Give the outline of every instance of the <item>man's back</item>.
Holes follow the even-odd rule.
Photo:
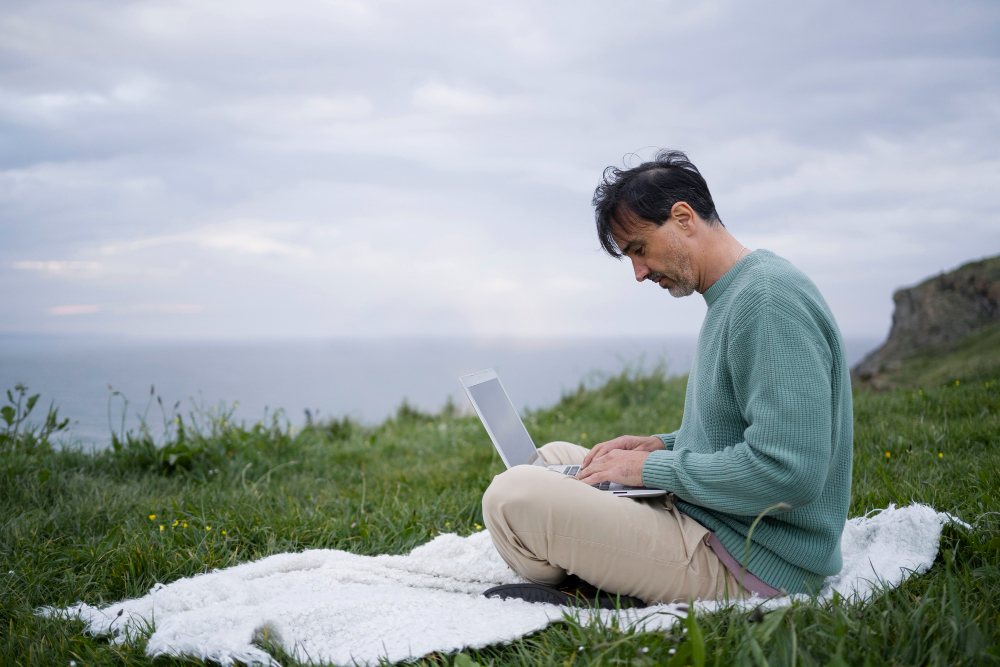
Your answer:
[[[667,450],[650,453],[643,467],[644,484],[676,493],[679,508],[714,532],[727,551],[742,563],[748,531],[756,516],[782,502],[792,506],[792,510],[771,510],[755,529],[747,569],[771,586],[793,592],[818,590],[824,577],[838,572],[842,564],[839,544],[850,501],[853,436],[853,416],[850,381],[841,336],[831,312],[814,284],[790,263],[768,251],[758,250],[745,257],[703,294],[709,307],[699,338],[697,355],[690,375],[681,430],[661,436]]]

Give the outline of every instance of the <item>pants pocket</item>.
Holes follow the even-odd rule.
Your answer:
[[[676,494],[669,492],[663,497],[663,503],[666,510],[671,511],[674,509],[677,498]]]

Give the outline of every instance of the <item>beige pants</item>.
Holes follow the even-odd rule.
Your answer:
[[[676,508],[666,496],[638,499],[616,497],[566,475],[537,466],[516,466],[495,477],[483,497],[483,518],[499,553],[513,570],[533,582],[555,586],[572,574],[605,591],[635,596],[648,603],[738,597],[737,581],[707,544],[709,530]],[[566,442],[551,442],[538,450],[546,464],[580,464],[589,449]]]

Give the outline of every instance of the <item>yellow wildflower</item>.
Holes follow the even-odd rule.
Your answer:
[[[582,433],[581,435],[581,439],[585,439],[587,438],[587,434],[586,433]]]
[[[206,531],[210,531],[211,529],[211,527],[209,526],[207,526],[205,527]]]
[[[956,386],[959,386],[960,382],[959,380],[956,380],[955,383]]]
[[[223,535],[227,535],[226,530],[222,530],[221,532]]]
[[[480,524],[476,523],[474,525],[477,531],[478,530],[482,530],[482,526]]]
[[[156,519],[156,515],[154,514],[150,514],[149,517],[150,520],[154,520]]]
[[[177,520],[176,520],[171,524],[173,528],[174,527],[178,525],[179,521]]]
[[[891,452],[887,451],[885,454],[885,455],[888,460],[891,456]]]
[[[183,526],[181,527],[186,529],[188,526],[189,525],[185,522],[181,524]]]
[[[943,453],[941,452],[939,452],[939,458],[943,458]]]
[[[164,525],[162,524],[159,525],[159,530],[162,532],[164,529]]]
[[[448,527],[450,526],[450,521],[446,521],[445,526]]]

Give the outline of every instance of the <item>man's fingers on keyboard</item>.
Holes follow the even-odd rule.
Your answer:
[[[603,456],[612,448],[607,441],[594,446],[589,453],[585,456],[584,463],[584,467],[586,467],[593,463],[595,459],[601,458]]]
[[[583,469],[578,473],[577,478],[578,479],[592,485],[607,481],[609,478],[608,471],[604,470],[602,465],[594,465],[589,468]]]

